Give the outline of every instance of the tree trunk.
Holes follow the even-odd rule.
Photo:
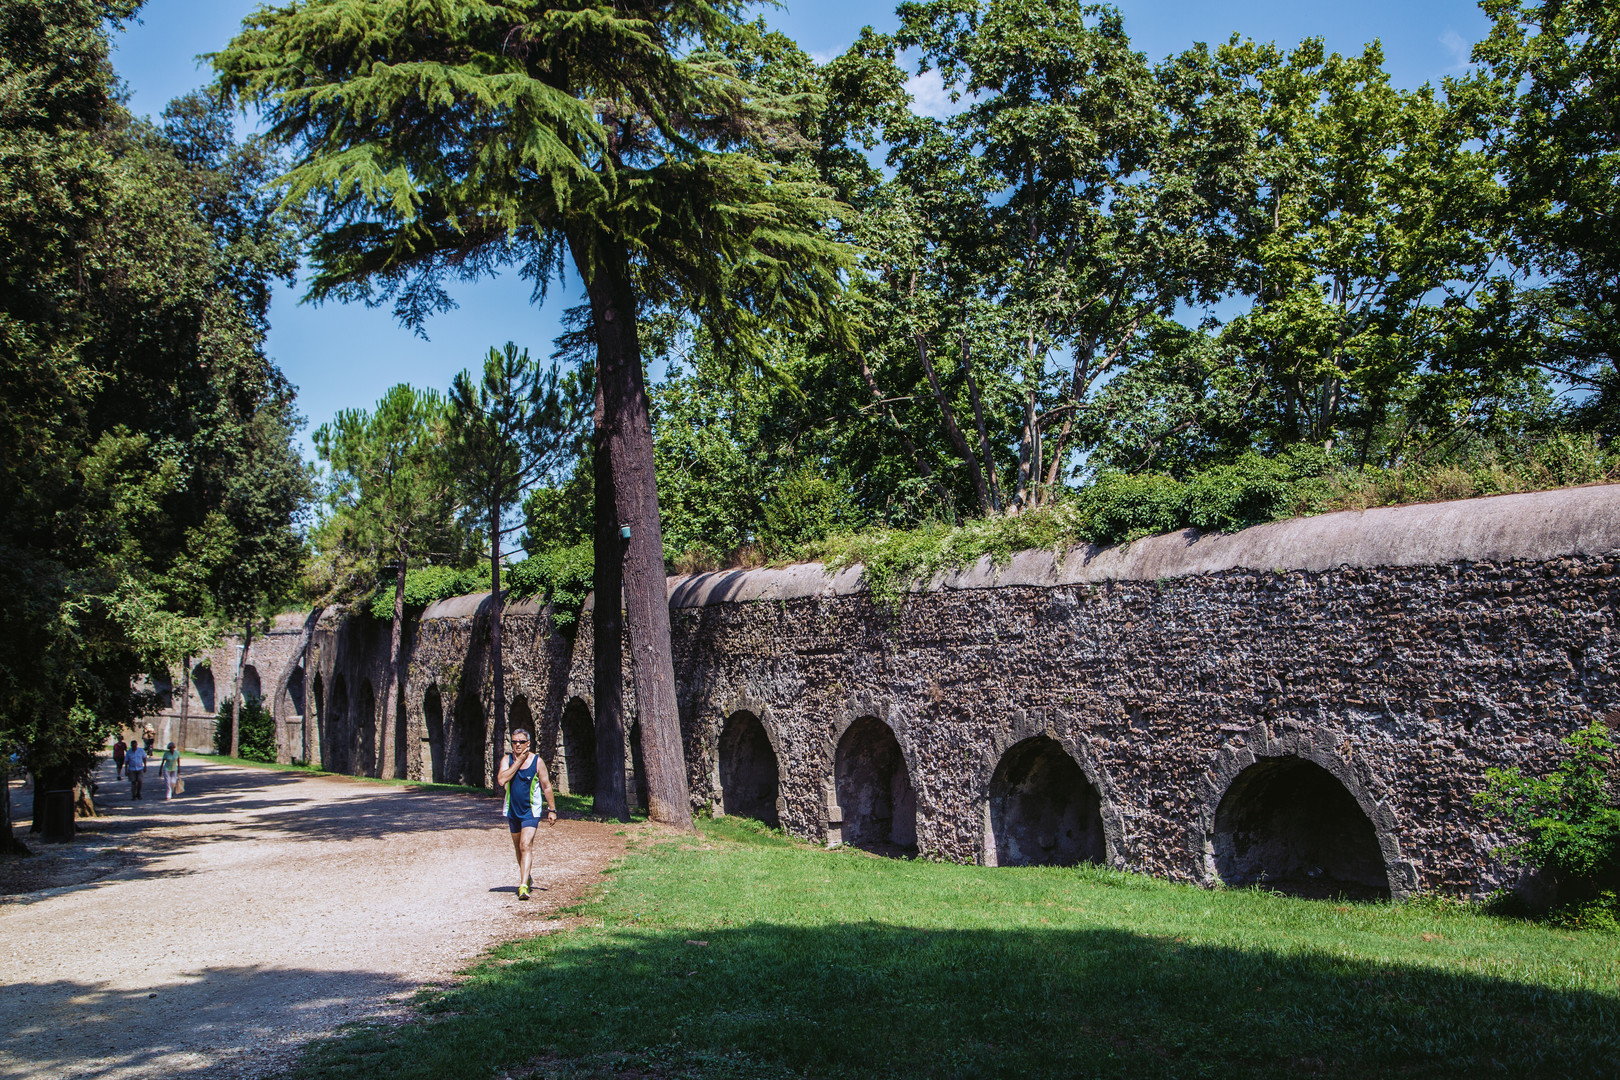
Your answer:
[[[636,326],[636,300],[624,252],[604,243],[598,246],[592,275],[581,269],[591,299],[598,346],[597,380],[602,392],[603,418],[611,462],[613,503],[617,519],[629,637],[633,651],[632,674],[648,786],[649,818],[683,828],[692,828],[691,804],[679,719],[670,640],[670,619],[648,399]],[[599,593],[597,607],[602,608],[604,597]]]
[[[15,835],[13,829],[11,800],[9,795],[10,765],[8,760],[3,763],[3,790],[0,790],[0,854],[29,855],[30,851]]]
[[[384,778],[394,778],[394,732],[398,693],[395,688],[403,685],[402,654],[402,635],[406,581],[406,559],[404,553],[399,551],[388,667],[384,677],[382,733],[379,740],[380,750],[379,775]]]
[[[246,656],[252,640],[252,625],[250,619],[245,626],[243,642],[239,650],[233,687],[229,749],[229,756],[235,758],[239,756],[239,715],[240,711],[242,674]]]
[[[628,822],[629,814],[624,768],[625,729],[623,707],[622,549],[618,531],[611,459],[601,381],[597,381],[593,439],[594,497],[594,586],[593,635],[596,759],[595,813]]]
[[[486,756],[486,766],[492,766],[502,752],[505,730],[505,714],[504,665],[502,646],[502,630],[503,602],[500,577],[501,566],[500,521],[498,508],[492,504],[490,514],[491,538],[491,582],[492,586],[491,605],[490,646],[493,680],[492,690],[493,698],[491,736],[493,740],[492,753]],[[480,781],[480,786],[493,786],[493,770],[489,769]]]
[[[183,752],[187,745],[189,710],[191,658],[188,653],[183,659],[180,731],[180,738],[179,747]]]

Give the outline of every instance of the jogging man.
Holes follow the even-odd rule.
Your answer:
[[[551,825],[556,821],[555,799],[544,764],[532,750],[530,734],[521,728],[511,735],[512,752],[505,756],[496,781],[506,788],[505,813],[519,868],[518,900],[528,900],[530,892],[532,844],[540,816],[538,794],[543,795]]]

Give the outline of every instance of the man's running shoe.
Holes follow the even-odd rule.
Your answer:
[[[519,885],[518,894],[518,900],[528,900],[530,891],[527,884]]]

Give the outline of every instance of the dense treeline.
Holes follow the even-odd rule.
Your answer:
[[[841,56],[820,65],[778,33],[731,41],[727,60],[792,122],[767,148],[779,168],[837,197],[825,228],[854,254],[836,330],[757,337],[745,359],[726,330],[666,293],[643,297],[641,348],[666,378],[650,392],[664,551],[671,570],[798,557],[884,561],[891,529],[934,531],[983,518],[992,524],[968,532],[996,550],[1019,538],[1106,542],[1182,526],[1234,528],[1288,514],[1591,482],[1618,476],[1614,321],[1620,274],[1606,232],[1620,189],[1616,15],[1601,3],[1487,2],[1494,27],[1467,74],[1410,91],[1393,86],[1376,43],[1355,56],[1329,55],[1315,39],[1289,49],[1236,36],[1154,62],[1133,48],[1120,13],[1103,5],[941,1],[901,4],[896,34],[865,33]],[[591,567],[596,466],[587,454],[526,492],[524,548],[546,561],[514,575],[519,592],[561,587],[575,597]],[[470,567],[476,537],[410,579],[415,603],[489,581]],[[905,86],[917,71],[936,71],[957,105],[949,116],[918,115]],[[589,311],[580,309],[557,354],[566,362],[592,356]],[[1040,526],[995,521],[1062,509]],[[351,597],[372,587],[364,574],[349,579]]]
[[[280,169],[261,144],[236,142],[230,116],[199,96],[176,101],[157,125],[132,119],[122,107],[108,57],[109,29],[135,6],[118,2],[17,0],[0,8],[0,258],[0,501],[0,747],[21,753],[44,789],[74,784],[114,727],[152,706],[130,688],[137,673],[171,668],[215,639],[221,623],[241,627],[295,588],[303,542],[293,526],[308,493],[308,476],[290,441],[297,424],[292,389],[262,351],[272,282],[295,267],[297,230],[265,185]],[[0,846],[12,842],[9,817],[0,821]]]
[[[842,301],[859,341],[785,340],[765,360],[776,379],[751,377],[715,354],[703,327],[677,319],[653,338],[673,374],[655,393],[661,498],[671,565],[716,565],[753,542],[765,558],[833,533],[961,520],[1091,495],[1098,484],[1152,501],[1153,476],[1184,484],[1212,471],[1269,482],[1280,456],[1309,487],[1267,503],[1291,512],[1389,498],[1478,494],[1611,477],[1618,398],[1615,330],[1620,281],[1610,226],[1620,197],[1620,15],[1605,3],[1485,3],[1495,26],[1466,75],[1409,91],[1392,86],[1376,44],[1355,56],[1328,55],[1318,40],[1285,49],[1240,38],[1152,62],[1133,49],[1117,11],[1063,3],[903,3],[898,34],[866,34],[842,56],[818,67],[788,40],[772,37],[755,73],[800,102],[801,141],[780,151],[786,162],[834,187],[846,208],[835,227],[862,259]],[[914,113],[904,83],[917,69],[937,70],[960,110],[944,118]],[[557,520],[563,491],[536,497],[537,533],[579,534],[588,477],[575,485],[573,526]]]

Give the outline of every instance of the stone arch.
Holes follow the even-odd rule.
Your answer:
[[[470,786],[488,786],[485,768],[486,716],[476,693],[467,688],[459,697],[456,720],[457,727],[455,782]]]
[[[781,823],[778,808],[779,784],[779,764],[777,755],[761,719],[751,711],[737,711],[726,720],[720,735],[717,750],[722,813],[754,818],[774,827]]]
[[[595,728],[590,709],[580,697],[574,697],[565,706],[559,727],[558,788],[562,793],[577,795],[594,795],[596,790]]]
[[[1256,724],[1243,736],[1221,749],[1205,779],[1203,856],[1206,882],[1233,882],[1267,867],[1255,861],[1266,853],[1253,849],[1254,842],[1267,843],[1265,807],[1287,806],[1289,797],[1304,799],[1291,805],[1313,815],[1316,838],[1341,844],[1353,840],[1357,859],[1345,862],[1340,854],[1307,865],[1294,860],[1303,876],[1299,892],[1306,895],[1336,894],[1404,898],[1416,888],[1417,870],[1400,850],[1397,822],[1388,801],[1377,797],[1378,780],[1364,765],[1339,754],[1342,733],[1311,727],[1272,732],[1266,724]],[[1323,889],[1321,879],[1336,874],[1353,875],[1337,889]],[[1244,835],[1243,853],[1238,851],[1236,832]],[[1277,878],[1274,864],[1267,880],[1276,887]],[[1271,767],[1250,773],[1257,764]],[[1276,865],[1276,851],[1268,858]]]
[[[537,752],[539,747],[536,727],[526,695],[517,695],[512,701],[507,713],[507,736],[509,737],[521,729],[529,735],[532,748]],[[507,748],[503,747],[501,752],[506,754]]]
[[[1016,743],[1001,756],[989,784],[990,842],[986,850],[986,863],[999,866],[1103,864],[1107,858],[1107,840],[1103,824],[1101,795],[1074,758],[1050,735],[1038,735]]]
[[[334,677],[328,709],[326,728],[327,744],[326,767],[333,772],[348,773],[352,768],[349,751],[350,734],[349,730],[348,695],[345,677],[340,671]]]
[[[1215,870],[1224,884],[1237,887],[1257,885],[1296,895],[1318,897],[1386,898],[1390,895],[1389,876],[1372,822],[1339,778],[1320,765],[1295,755],[1262,758],[1242,771],[1229,786],[1216,810],[1212,842]]]
[[[1124,819],[1119,809],[1122,799],[1103,762],[1084,733],[1061,717],[1050,723],[1046,713],[1013,708],[1006,715],[1003,728],[993,731],[985,756],[981,758],[977,789],[980,794],[977,804],[983,825],[983,849],[979,858],[984,865],[999,865],[994,817],[991,795],[996,783],[997,773],[1007,754],[1020,744],[1041,737],[1052,741],[1077,764],[1084,779],[1097,793],[1103,845],[1102,862],[1117,869],[1126,869]]]
[[[362,679],[356,703],[356,728],[355,735],[357,751],[355,762],[358,774],[376,776],[380,774],[377,739],[378,729],[375,694],[369,679]]]
[[[256,666],[247,664],[242,667],[241,682],[241,695],[244,702],[251,700],[262,701],[262,681]]]
[[[299,665],[293,667],[289,673],[286,684],[287,696],[295,715],[301,716],[305,715],[305,684],[306,676],[305,669]]]
[[[217,700],[215,680],[211,667],[205,661],[193,667],[191,683],[204,713],[212,714],[217,712]]]
[[[173,686],[170,674],[167,669],[156,669],[148,674],[148,680],[151,690],[156,697],[156,707],[161,710],[167,710],[173,707]]]
[[[834,758],[835,794],[841,817],[840,840],[850,845],[886,853],[899,853],[916,850],[916,796],[898,739],[889,725],[873,716],[862,716],[846,727],[839,739]]]
[[[325,756],[325,737],[326,723],[324,686],[322,677],[318,671],[312,680],[311,689],[313,716],[315,723],[313,737],[304,749],[306,759],[323,768],[327,767]]]
[[[446,739],[444,713],[441,693],[436,683],[430,685],[424,693],[423,702],[424,721],[429,745],[429,780],[435,783],[447,783]]]
[[[393,756],[393,767],[392,778],[403,779],[409,778],[409,729],[406,688],[402,680],[397,686],[394,713]]]

